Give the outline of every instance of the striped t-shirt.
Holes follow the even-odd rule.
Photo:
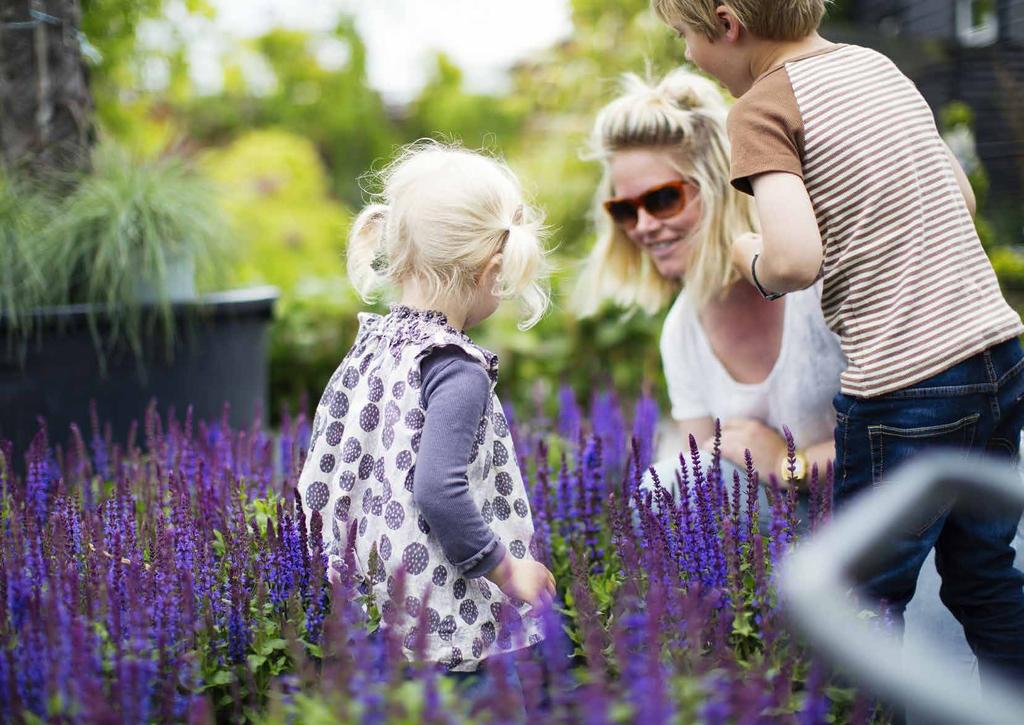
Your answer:
[[[732,151],[732,183],[740,190],[751,193],[750,177],[775,170],[801,175],[815,211],[824,247],[822,308],[827,324],[839,336],[849,366],[840,379],[843,393],[860,397],[874,396],[911,386],[1023,331],[1020,317],[1003,299],[996,277],[980,243],[931,111],[916,88],[886,57],[868,48],[839,45],[791,60],[763,74],[731,110],[728,122]]]

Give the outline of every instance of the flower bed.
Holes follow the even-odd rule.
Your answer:
[[[147,722],[227,720],[322,722],[499,722],[514,717],[521,705],[501,676],[495,689],[472,701],[435,667],[405,662],[398,642],[375,630],[381,619],[411,617],[428,628],[427,603],[395,581],[390,602],[367,602],[350,576],[327,581],[320,513],[307,518],[292,489],[310,429],[305,418],[286,419],[278,436],[268,435],[256,420],[248,430],[231,429],[225,421],[161,418],[151,405],[141,430],[120,444],[103,435],[95,416],[87,436],[74,427],[67,446],[51,446],[42,430],[25,455],[1,448],[3,613],[0,622],[0,719]],[[760,535],[755,512],[739,505],[741,488],[758,486],[752,465],[745,480],[721,481],[716,460],[706,471],[694,450],[681,469],[683,485],[694,494],[678,506],[657,492],[636,496],[638,472],[650,462],[657,408],[650,398],[638,401],[630,433],[612,392],[595,395],[589,420],[582,416],[570,392],[563,391],[556,426],[535,420],[512,426],[536,521],[535,555],[550,566],[558,581],[559,610],[545,618],[546,640],[519,657],[518,672],[530,721],[570,722],[866,721],[878,717],[867,699],[838,683],[787,631],[773,595],[772,570],[794,537],[793,502],[776,488],[769,535]],[[829,476],[812,479],[814,526],[828,516]]]

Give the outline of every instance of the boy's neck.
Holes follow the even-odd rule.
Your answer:
[[[755,80],[769,70],[776,67],[789,60],[832,47],[834,44],[815,32],[799,40],[779,42],[775,41],[759,43],[750,56],[750,77]]]

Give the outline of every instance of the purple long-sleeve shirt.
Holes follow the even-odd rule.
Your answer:
[[[416,462],[413,485],[414,500],[451,563],[467,578],[483,576],[492,570],[505,556],[506,550],[485,522],[470,494],[467,472],[470,454],[479,423],[491,394],[488,376],[480,364],[459,348],[447,346],[435,350],[426,356],[421,363],[422,388],[421,395],[425,411],[425,420]]]

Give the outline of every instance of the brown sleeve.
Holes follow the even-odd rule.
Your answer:
[[[803,123],[786,69],[779,68],[758,80],[754,85],[730,110],[727,125],[731,146],[731,165],[730,178],[734,188],[752,195],[751,177],[767,172],[778,171],[791,173],[802,177]]]

